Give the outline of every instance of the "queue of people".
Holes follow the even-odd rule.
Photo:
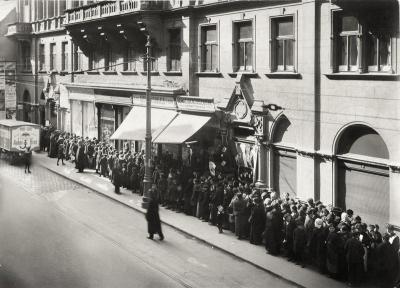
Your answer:
[[[217,227],[219,234],[230,229],[237,237],[254,245],[264,245],[267,253],[276,256],[280,255],[302,267],[313,266],[323,273],[330,277],[347,282],[349,286],[356,286],[362,283],[370,283],[383,287],[399,287],[400,268],[399,239],[393,226],[388,225],[385,232],[381,234],[379,225],[373,224],[368,225],[350,209],[344,211],[338,207],[331,207],[309,198],[306,202],[285,195],[281,197],[275,192],[262,191],[254,186],[251,171],[236,173],[227,164],[226,147],[222,147],[213,155],[209,155],[210,169],[201,170],[186,166],[176,160],[168,153],[156,156],[152,161],[153,172],[152,176],[153,184],[151,190],[152,198],[166,208],[194,217]],[[48,153],[50,157],[58,157],[57,163],[69,160],[74,161],[79,173],[86,168],[94,169],[101,177],[108,177],[115,187],[115,193],[120,194],[120,187],[124,187],[135,193],[143,194],[144,160],[144,152],[130,152],[128,145],[119,151],[108,144],[95,139],[82,138],[71,134],[53,131],[49,139]],[[149,230],[149,238],[152,239],[154,233],[160,233],[160,239],[165,238],[156,224],[156,229]]]

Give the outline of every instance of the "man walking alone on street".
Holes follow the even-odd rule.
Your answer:
[[[149,189],[149,193],[148,193],[150,198],[146,214],[146,218],[148,226],[148,232],[149,236],[147,238],[152,240],[154,235],[154,234],[158,234],[161,242],[164,238],[161,227],[161,223],[159,215],[159,206],[157,197],[155,193],[156,192],[151,189]]]

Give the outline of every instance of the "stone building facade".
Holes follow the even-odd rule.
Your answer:
[[[45,124],[43,119],[51,121],[61,129],[89,137],[108,138],[119,126],[135,104],[146,92],[146,64],[143,60],[147,33],[151,36],[153,61],[151,69],[154,102],[162,108],[197,114],[203,112],[195,107],[214,106],[208,112],[217,115],[213,125],[222,143],[243,154],[253,154],[254,177],[259,186],[303,199],[314,198],[329,204],[352,209],[368,222],[400,224],[400,163],[399,74],[400,64],[399,31],[399,2],[394,0],[374,1],[339,0],[241,1],[46,1],[20,1],[17,27],[26,27],[26,31],[11,34],[21,46],[30,44],[31,71],[19,77],[37,83],[36,91],[32,86],[19,85],[18,94],[25,100],[24,91],[28,91],[33,109],[31,120]],[[55,99],[57,115],[40,109],[49,103]]]

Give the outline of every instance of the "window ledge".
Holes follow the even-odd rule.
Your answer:
[[[138,72],[136,71],[120,71],[120,74],[123,75],[138,75]]]
[[[32,72],[32,70],[22,70],[21,73],[26,74],[31,74]]]
[[[213,72],[209,71],[211,72],[196,72],[195,75],[199,77],[222,77],[222,73],[218,72]]]
[[[76,70],[71,72],[73,74],[84,74],[84,71],[82,70]]]
[[[231,77],[234,78],[240,73],[244,76],[250,78],[259,78],[259,77],[258,73],[254,72],[242,71],[238,71],[236,72],[232,72],[227,74]]]
[[[283,72],[277,72],[265,73],[265,74],[268,78],[285,79],[301,79],[302,77],[300,73],[292,72],[285,72],[281,71]]]
[[[85,72],[89,75],[98,75],[101,73],[98,71],[87,71]]]
[[[68,74],[69,72],[66,70],[61,70],[60,72],[59,70],[59,75],[62,76],[64,76]]]
[[[161,74],[157,71],[151,71],[150,74],[152,76],[158,76]],[[147,73],[148,72],[144,71],[140,73],[143,75],[147,75]]]
[[[43,70],[39,70],[38,73],[43,74],[47,74],[47,71]]]
[[[182,76],[182,72],[180,71],[166,71],[162,73],[165,75],[168,76]]]
[[[102,74],[105,75],[117,75],[117,71],[103,71]]]
[[[387,80],[385,81],[399,80],[400,78],[400,74],[380,73],[376,72],[372,73],[359,73],[343,72],[339,72],[337,73],[328,73],[324,74],[328,79],[337,80]]]

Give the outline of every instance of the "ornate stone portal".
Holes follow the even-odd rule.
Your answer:
[[[225,116],[223,118],[221,127],[226,127],[226,131],[234,130],[236,128],[244,128],[249,132],[250,136],[246,138],[246,142],[254,146],[254,168],[253,170],[255,183],[258,188],[264,189],[268,189],[268,154],[268,134],[268,111],[262,101],[254,100],[253,96],[247,94],[247,90],[242,88],[243,81],[247,81],[245,75],[239,75],[236,79],[236,85],[230,98],[226,100],[225,104],[220,105],[219,108],[224,112]],[[231,139],[237,139],[238,137],[233,132]],[[225,140],[231,137],[227,137],[225,132],[224,136]]]

